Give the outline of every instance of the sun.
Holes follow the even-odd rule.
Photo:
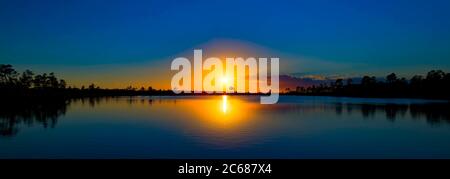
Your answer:
[[[228,86],[229,84],[229,78],[226,76],[222,76],[224,77],[221,77],[220,82],[223,84],[221,85]]]

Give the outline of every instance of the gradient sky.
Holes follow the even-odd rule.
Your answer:
[[[335,0],[283,1],[239,1],[235,0],[213,1],[125,1],[103,0],[38,0],[1,0],[0,5],[0,63],[8,63],[20,69],[31,69],[38,72],[53,71],[77,85],[93,82],[108,87],[122,87],[127,84],[150,85],[164,88],[169,80],[170,61],[178,55],[190,52],[197,47],[220,47],[222,43],[246,46],[250,51],[264,49],[274,56],[279,56],[285,67],[281,69],[282,73],[293,74],[339,75],[346,76],[367,74],[374,75],[384,75],[390,72],[397,72],[401,75],[422,74],[432,69],[442,69],[450,72],[450,0]]]

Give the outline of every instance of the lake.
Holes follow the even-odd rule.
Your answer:
[[[379,99],[332,97],[294,96],[280,96],[279,103],[272,105],[260,105],[258,96],[219,96],[125,97],[89,98],[22,106],[3,104],[0,116],[0,158],[136,158],[189,159],[193,158],[248,159],[260,158],[269,159],[335,158],[450,158],[450,104],[444,101],[439,101],[412,99]]]

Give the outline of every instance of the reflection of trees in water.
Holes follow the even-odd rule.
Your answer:
[[[48,98],[28,99],[24,98],[10,99],[10,98],[0,101],[0,136],[11,136],[16,135],[21,127],[28,126],[32,126],[37,124],[41,125],[45,128],[53,128],[56,126],[58,118],[66,113],[67,107],[72,102],[84,104],[88,104],[90,107],[94,107],[103,102],[110,103],[108,102],[119,101],[120,97],[93,97],[89,98],[74,98],[70,99],[58,98]],[[129,103],[136,103],[135,98],[129,98]]]
[[[450,109],[450,103],[424,103],[422,104],[388,104],[384,105],[372,104],[363,104],[359,105],[353,104],[347,104],[347,106],[352,106],[353,110],[354,109],[360,108],[362,114],[364,118],[372,117],[376,114],[384,113],[387,119],[391,121],[395,121],[399,116],[403,117],[409,113],[412,119],[426,119],[428,123],[433,124],[437,124],[442,122],[446,122],[450,123],[450,111],[447,109]]]
[[[144,97],[124,96],[106,96],[104,97],[99,97],[79,98],[75,98],[69,99],[70,103],[74,103],[83,105],[88,104],[90,108],[91,107],[93,108],[102,104],[115,103],[121,103],[121,104],[125,103],[131,105],[139,104],[142,105],[151,105],[155,102],[161,103],[166,102],[175,102],[176,104],[176,99],[170,100],[155,99],[153,99],[158,97]]]
[[[58,118],[66,113],[68,102],[63,99],[54,99],[32,100],[20,99],[22,100],[5,100],[0,102],[0,136],[12,136],[18,133],[20,125],[26,125],[31,126],[37,124],[41,125],[45,128],[51,127],[52,129],[56,125]]]
[[[433,124],[440,123],[441,121],[445,121],[450,123],[450,104],[447,103],[446,105],[425,105],[427,104],[412,105],[410,106],[410,110],[411,116],[415,117],[413,118],[419,118],[424,117],[428,120],[427,121]]]
[[[409,117],[413,119],[425,119],[430,124],[439,124],[443,122],[450,123],[450,103],[439,103],[405,104],[366,104],[344,103],[323,103],[301,104],[285,104],[282,103],[274,105],[262,106],[262,110],[274,111],[280,113],[291,112],[295,112],[299,115],[308,114],[317,114],[333,112],[337,115],[342,115],[344,114],[351,115],[359,113],[366,119],[374,118],[377,115],[384,115],[388,121],[394,121],[399,118]]]
[[[442,122],[446,122],[450,123],[450,113],[448,109],[450,109],[450,103],[424,103],[422,104],[344,104],[349,114],[356,110],[359,110],[364,118],[371,118],[375,116],[375,115],[384,114],[387,120],[394,121],[400,117],[405,117],[408,113],[412,119],[425,119],[430,124],[438,124]]]
[[[354,109],[360,110],[363,117],[365,118],[374,117],[376,114],[385,113],[386,119],[393,121],[399,116],[404,117],[407,113],[409,106],[408,104],[346,104],[347,107]]]
[[[79,103],[83,105],[88,105],[93,108],[102,104],[115,103],[122,103],[124,102],[130,105],[140,104],[141,105],[152,105],[155,101],[159,104],[167,102],[176,103],[176,99],[170,100],[163,100],[160,98],[156,100],[151,98],[122,97],[100,97],[78,98],[65,99],[63,98],[35,99],[8,99],[0,101],[0,136],[12,136],[16,135],[21,127],[28,126],[32,126],[36,124],[42,125],[45,128],[53,128],[56,126],[58,118],[66,113],[68,105],[72,103]]]
[[[364,118],[373,117],[378,113],[385,113],[386,119],[393,121],[400,115],[401,117],[405,116],[408,110],[409,105],[403,104],[387,104],[383,105],[369,104],[363,104],[357,105],[351,104],[355,109],[360,108],[362,114]]]
[[[178,99],[165,99],[158,97],[147,98],[125,97],[94,97],[90,98],[73,98],[68,100],[62,99],[49,99],[31,100],[27,99],[5,100],[0,101],[0,136],[12,136],[18,133],[20,127],[24,125],[31,126],[37,124],[41,125],[45,128],[49,127],[53,128],[57,123],[58,118],[66,113],[67,107],[70,103],[79,103],[88,105],[93,108],[98,105],[112,103],[126,103],[132,105],[148,105],[169,103],[176,104]],[[346,115],[361,114],[363,118],[372,118],[378,115],[384,115],[388,121],[394,121],[400,117],[409,117],[413,119],[425,119],[430,124],[440,124],[444,122],[450,123],[450,103],[434,103],[412,104],[366,104],[344,103],[326,103],[316,102],[318,103],[292,104],[260,105],[259,109],[276,114],[281,113],[292,112],[296,113],[300,116],[304,114],[310,114],[320,116],[319,114],[333,112],[337,115]]]

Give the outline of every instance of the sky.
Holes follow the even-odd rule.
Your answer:
[[[54,72],[74,85],[94,83],[107,87],[123,87],[127,85],[151,85],[157,88],[167,88],[171,78],[170,63],[173,58],[182,55],[192,55],[194,48],[201,48],[212,57],[218,51],[225,54],[244,49],[244,55],[267,55],[281,58],[281,73],[291,75],[356,76],[369,74],[381,77],[392,71],[404,76],[423,74],[432,69],[441,69],[450,72],[450,0],[355,0],[253,1],[223,0],[187,1],[81,0],[27,0],[0,0],[0,63],[13,65],[20,70],[29,69],[38,72]]]

